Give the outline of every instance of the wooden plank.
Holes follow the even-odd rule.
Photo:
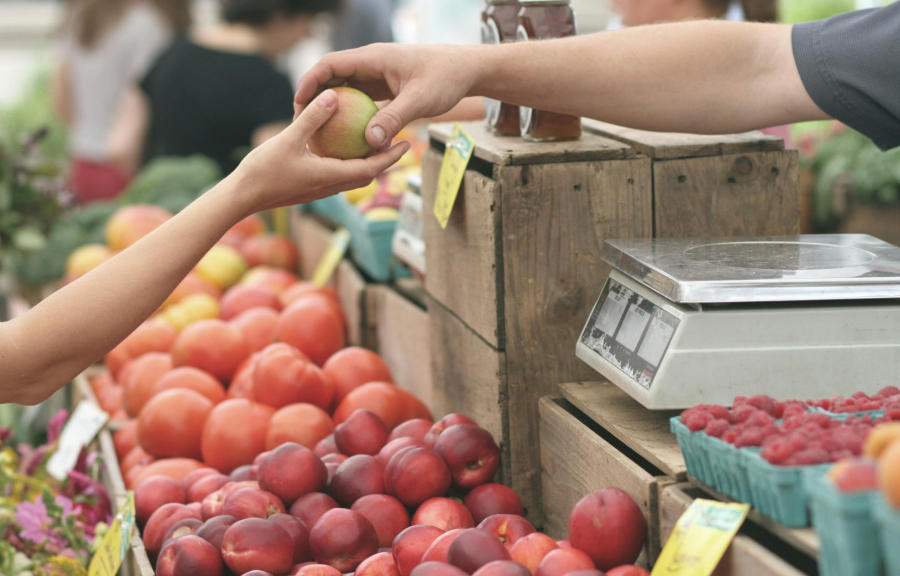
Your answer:
[[[494,436],[501,448],[503,470],[502,479],[509,484],[509,451],[507,414],[506,367],[506,358],[503,352],[494,348],[438,302],[432,300],[428,313],[430,332],[431,360],[433,385],[432,406],[436,418],[454,412],[465,413]],[[523,499],[529,519],[534,518],[534,512]],[[517,485],[511,486],[518,491]]]
[[[334,282],[340,304],[344,312],[347,324],[347,340],[349,346],[362,346],[364,342],[364,317],[365,295],[368,286],[364,278],[352,263],[344,259],[339,266],[335,274]]]
[[[646,567],[653,564],[659,552],[658,496],[661,489],[672,481],[665,477],[655,477],[587,426],[568,410],[566,401],[555,397],[544,397],[539,400],[540,422],[540,448],[542,471],[544,518],[544,531],[553,538],[562,539],[568,537],[568,518],[575,504],[587,494],[609,487],[621,488],[634,499],[644,514],[648,528],[648,539],[638,564]]]
[[[541,478],[538,456],[534,449],[539,440],[537,402],[540,397],[557,392],[559,383],[595,379],[597,374],[574,355],[576,340],[611,268],[599,258],[604,240],[614,238],[648,237],[652,235],[650,160],[645,157],[629,160],[497,168],[502,195],[502,210],[505,334],[516,336],[506,340],[507,375],[509,398],[509,432],[513,485],[525,501],[532,502],[540,509]]]
[[[397,385],[413,393],[429,406],[433,406],[433,390],[431,368],[430,330],[428,312],[387,286],[377,286],[370,289],[373,293],[372,306],[368,313],[373,316],[377,343],[375,349],[382,357],[390,369]]]
[[[333,231],[320,220],[310,215],[303,213],[298,210],[292,210],[291,219],[291,234],[297,247],[299,256],[299,268],[300,276],[306,279],[311,278],[320,259],[329,246]]]
[[[706,135],[675,133],[652,132],[622,127],[585,118],[583,125],[585,130],[626,144],[639,153],[655,159],[665,159],[710,156],[767,151],[775,151],[784,150],[784,140],[755,131],[745,133],[722,135]]]
[[[714,576],[800,576],[804,573],[748,536],[739,533],[714,572]],[[660,536],[663,546],[671,534],[677,521],[695,499],[685,491],[690,489],[690,485],[684,484],[666,486],[662,491],[659,501]]]
[[[669,476],[680,481],[687,480],[687,472],[684,459],[675,436],[671,433],[669,419],[678,412],[654,411],[647,410],[614,384],[604,381],[561,384],[560,389],[565,398],[599,425]]]
[[[614,140],[585,131],[580,139],[569,141],[533,143],[517,137],[499,137],[489,132],[482,121],[462,123],[463,129],[475,139],[474,157],[500,166],[577,162],[631,158],[635,156],[634,150],[628,146]],[[445,144],[451,137],[454,123],[431,124],[429,131],[432,139]]]
[[[655,162],[653,167],[654,189],[655,227],[657,237],[700,237],[747,236],[799,234],[798,156],[796,151],[737,154],[704,158],[695,158]]]
[[[502,261],[500,223],[500,190],[496,182],[470,170],[466,172],[464,181],[446,229],[442,229],[432,214],[442,156],[430,148],[423,157],[423,184],[422,189],[425,238],[428,264],[426,279],[426,290],[431,296],[453,312],[496,348],[503,348],[502,318],[501,275]]]

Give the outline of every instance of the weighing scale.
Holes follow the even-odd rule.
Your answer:
[[[576,355],[649,409],[683,409],[700,403],[731,404],[736,395],[768,394],[778,399],[807,399],[875,392],[885,386],[900,384],[900,248],[867,235],[806,235],[779,237],[678,239],[630,239],[605,241],[601,258],[614,267],[576,345]]]

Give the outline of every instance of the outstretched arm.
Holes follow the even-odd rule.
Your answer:
[[[336,98],[332,91],[321,96],[287,129],[250,153],[235,172],[157,230],[87,275],[62,289],[19,318],[0,325],[0,403],[34,404],[43,400],[113,348],[156,310],[184,277],[231,226],[251,213],[313,200],[366,185],[382,171],[397,161],[408,148],[406,143],[398,144],[388,151],[364,160],[339,161],[315,156],[306,147],[307,139],[335,112]]]
[[[635,28],[559,40],[514,43],[495,46],[419,46],[379,45],[328,55],[303,77],[294,104],[299,113],[322,88],[350,83],[378,99],[394,99],[369,124],[367,135],[370,144],[378,145],[397,134],[402,126],[417,118],[436,116],[445,112],[466,96],[485,96],[520,105],[583,116],[639,129],[702,133],[728,133],[827,117],[813,102],[804,87],[795,64],[791,42],[792,26],[714,21],[697,21]]]

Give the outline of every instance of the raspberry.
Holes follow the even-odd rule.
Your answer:
[[[726,442],[730,444],[734,444],[738,437],[739,433],[737,429],[731,428],[722,435],[721,439]]]
[[[725,420],[730,423],[731,419],[731,413],[730,409],[724,406],[716,405],[710,405],[708,408],[709,413],[715,418]]]
[[[863,441],[859,433],[850,428],[845,427],[830,431],[825,442],[825,447],[831,452],[845,450],[850,452],[855,455],[861,454]]]
[[[891,410],[886,413],[884,417],[884,421],[889,422],[895,422],[900,421],[900,408],[895,410]]]
[[[851,395],[851,397],[855,399],[859,399],[868,400],[869,396],[864,392],[860,391]]]
[[[774,418],[767,413],[763,411],[757,411],[750,416],[745,422],[749,426],[763,427],[774,423]]]
[[[878,392],[875,396],[885,399],[891,397],[895,396],[900,395],[900,388],[893,386],[887,386]]]
[[[747,404],[742,404],[732,409],[732,422],[737,423],[745,422],[753,413],[758,412],[756,408]]]
[[[794,450],[789,441],[783,438],[778,438],[766,443],[761,453],[762,457],[772,464],[778,464],[783,462],[792,456]]]
[[[734,443],[735,446],[739,448],[744,447],[756,447],[761,446],[763,439],[762,431],[758,429],[747,429],[740,434]]]
[[[681,416],[681,419],[683,424],[693,432],[697,432],[703,430],[706,426],[709,420],[709,419],[705,414],[698,412],[686,413]]]
[[[748,404],[752,405],[770,415],[775,415],[775,400],[767,395],[755,395],[748,400]]]
[[[812,424],[821,428],[828,428],[831,426],[832,420],[828,415],[819,413],[814,413],[808,415],[806,419],[807,424]]]
[[[731,423],[724,419],[717,419],[709,422],[706,426],[704,430],[707,435],[718,438],[721,438],[724,433],[730,429]]]
[[[747,397],[738,395],[740,396],[736,396],[734,400],[733,407],[736,407],[747,403],[748,399]]]
[[[808,448],[808,449],[798,452],[792,457],[796,461],[796,465],[814,465],[826,463],[830,461],[830,454],[825,450],[821,448]]]

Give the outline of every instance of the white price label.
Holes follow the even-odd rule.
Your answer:
[[[93,440],[108,420],[109,415],[92,402],[85,400],[80,403],[69,419],[62,431],[58,443],[58,450],[48,459],[47,470],[56,480],[64,480],[75,465],[82,449]]]

